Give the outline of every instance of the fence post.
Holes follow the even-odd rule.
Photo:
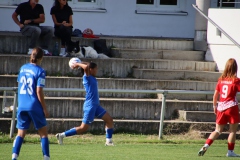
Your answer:
[[[221,9],[222,7],[222,0],[220,0],[219,4],[220,3],[219,5]]]
[[[2,108],[2,114],[4,114],[4,110],[3,110],[6,105],[6,92],[8,91],[4,91],[3,93],[3,97]]]
[[[162,95],[162,99],[161,114],[160,119],[159,134],[159,139],[162,139],[162,135],[164,122],[165,107],[166,105],[166,98],[167,92],[164,91]]]
[[[13,106],[12,117],[10,131],[10,138],[14,138],[13,137],[15,126],[15,119],[16,115],[17,101],[17,91],[18,90],[14,91],[14,99]]]

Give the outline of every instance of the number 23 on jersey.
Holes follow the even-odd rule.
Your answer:
[[[33,85],[32,87],[33,81],[34,80],[30,77],[27,78],[26,76],[22,76],[20,79],[20,83],[22,83],[20,90],[20,94],[27,94],[28,93],[30,95],[34,94],[33,93],[33,87],[32,89]]]

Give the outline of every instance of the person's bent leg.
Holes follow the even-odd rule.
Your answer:
[[[215,131],[212,132],[206,141],[204,145],[200,150],[198,153],[198,156],[203,156],[207,150],[211,145],[214,141],[215,140],[217,139],[222,132],[225,125],[222,125],[216,124],[216,128]]]
[[[26,134],[26,130],[18,129],[18,133],[13,143],[12,154],[12,160],[16,160],[18,158],[20,151],[24,138]]]
[[[82,124],[80,126],[72,128],[64,132],[56,134],[57,140],[58,138],[58,142],[61,146],[63,143],[63,138],[76,135],[78,134],[82,134],[88,130],[89,126],[89,124],[85,124],[83,121]]]
[[[238,123],[234,124],[230,124],[229,134],[228,139],[228,152],[226,156],[229,157],[239,157],[240,155],[235,154],[234,151],[236,136],[237,129],[238,127]]]
[[[44,158],[44,160],[49,160],[50,158],[49,143],[47,128],[45,125],[44,127],[43,127],[39,129],[38,130],[39,136],[40,134],[41,141],[41,145]]]
[[[234,153],[235,142],[236,138],[236,133],[238,128],[238,124],[240,119],[239,118],[239,109],[237,104],[236,106],[234,106],[226,110],[226,114],[228,115],[229,121],[228,119],[229,123],[229,127],[230,126],[229,130],[228,143],[228,151],[226,155],[228,157],[240,157],[240,155]]]
[[[48,50],[49,48],[49,46],[47,45],[51,44],[52,39],[54,34],[54,28],[50,26],[40,26],[41,31],[41,35],[39,36],[43,37],[43,42],[41,46],[43,49]]]
[[[31,37],[30,38],[30,41],[29,48],[32,49],[36,47],[37,46],[37,42],[39,38],[41,33],[41,29],[39,27],[35,26],[30,26],[26,25],[26,27],[25,25],[23,29],[21,29],[21,31],[22,35],[27,36]]]
[[[61,47],[60,54],[58,55],[62,56],[65,56],[66,52],[66,47],[68,39],[71,39],[71,35],[68,34],[68,30],[66,29],[69,28],[62,25],[57,28],[55,28],[54,36],[55,34],[55,36],[60,38],[61,40]]]
[[[81,134],[87,131],[89,127],[89,125],[93,122],[94,118],[94,114],[96,109],[97,108],[93,106],[88,104],[85,104],[83,108],[84,112],[84,113],[81,125],[77,127],[71,129],[61,133],[56,134],[57,140],[58,138],[58,142],[61,146],[63,143],[63,138],[66,137],[72,136],[77,134]]]
[[[67,47],[70,43],[72,43],[71,39],[72,33],[72,28],[68,27],[66,27],[65,32],[65,39],[64,39],[66,43]]]
[[[105,128],[106,132],[106,145],[113,145],[112,137],[113,133],[113,120],[111,116],[110,117],[109,113],[106,112],[103,116],[102,119],[106,124]]]
[[[60,26],[56,28],[55,27],[54,35],[57,37],[61,39],[61,47],[64,48],[66,44],[65,37],[64,39],[64,34],[63,34],[65,31],[64,25],[63,27],[62,25]]]

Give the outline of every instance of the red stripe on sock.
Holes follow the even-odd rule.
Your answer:
[[[210,146],[213,142],[213,140],[211,139],[207,139],[205,143],[209,145]]]
[[[235,143],[228,143],[228,150],[234,150]]]

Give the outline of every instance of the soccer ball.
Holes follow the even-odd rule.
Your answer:
[[[75,57],[73,59],[72,57],[69,61],[69,66],[72,70],[74,65],[76,63],[81,63],[81,60],[79,58]]]

